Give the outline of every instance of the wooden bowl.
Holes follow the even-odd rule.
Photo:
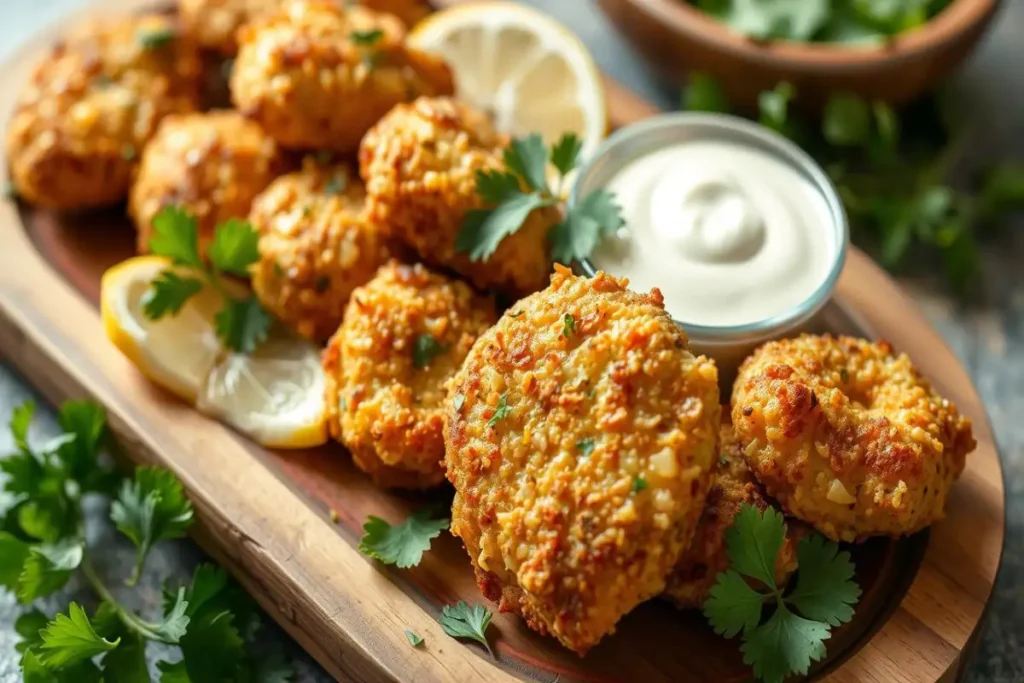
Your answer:
[[[691,71],[705,72],[720,81],[732,101],[741,106],[754,107],[758,94],[784,80],[794,84],[804,103],[821,104],[834,91],[851,91],[866,97],[898,104],[913,100],[938,84],[967,57],[985,31],[1000,4],[1000,0],[956,0],[920,30],[911,31],[880,47],[788,42],[759,43],[737,33],[683,0],[596,0],[599,6],[619,31],[664,78],[677,86],[684,82]]]

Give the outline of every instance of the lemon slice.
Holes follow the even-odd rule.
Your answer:
[[[608,126],[606,102],[600,74],[585,46],[565,27],[547,15],[525,6],[509,2],[488,2],[459,5],[433,14],[417,25],[409,37],[410,44],[420,49],[442,55],[453,68],[460,98],[492,114],[496,125],[502,132],[519,136],[538,131],[550,146],[565,132],[575,132],[583,143],[582,159],[589,158],[605,136]]]
[[[101,281],[101,316],[107,336],[148,378],[196,406],[199,410],[244,432],[263,445],[280,448],[306,448],[326,442],[325,378],[319,360],[319,349],[274,327],[269,338],[251,355],[233,353],[222,345],[216,334],[213,319],[223,303],[220,294],[206,287],[191,298],[177,314],[152,321],[142,311],[153,279],[172,264],[165,258],[153,256],[134,257],[108,269]]]

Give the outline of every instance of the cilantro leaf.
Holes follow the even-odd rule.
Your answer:
[[[731,110],[731,106],[719,83],[707,74],[700,72],[694,72],[690,74],[688,83],[684,91],[683,100],[683,109],[690,111],[721,113],[727,113]]]
[[[171,259],[174,263],[200,269],[204,267],[199,253],[198,242],[198,230],[196,218],[178,206],[167,206],[155,215],[152,221],[152,234],[148,245],[151,252]]]
[[[476,191],[485,203],[499,204],[514,195],[520,194],[520,184],[518,178],[512,173],[496,170],[478,170],[475,175]]]
[[[64,464],[66,470],[71,477],[83,482],[95,471],[98,465],[99,450],[106,435],[106,411],[95,402],[84,401],[67,401],[62,404],[58,414],[58,423],[65,433],[75,435],[75,439],[62,444],[57,451],[59,458]]]
[[[14,627],[16,632],[21,636],[21,640],[16,646],[17,651],[23,654],[29,649],[34,648],[42,643],[41,632],[49,623],[49,618],[39,610],[31,610],[20,615],[16,621]]]
[[[69,501],[67,497],[58,493],[43,493],[44,489],[59,487],[65,484],[64,479],[48,474],[40,483],[40,488],[32,493],[32,497],[19,506],[17,513],[17,522],[22,532],[29,537],[46,542],[55,542],[71,533],[78,521],[80,513]]]
[[[80,541],[73,539],[66,539],[58,543],[36,545],[31,547],[18,580],[17,596],[21,602],[28,603],[38,598],[49,595],[63,587],[71,577],[73,571],[78,568],[83,559],[84,547]]]
[[[76,603],[72,602],[69,609],[69,615],[58,614],[41,633],[42,643],[39,647],[39,655],[41,663],[48,668],[58,669],[72,665],[116,648],[120,641],[116,640],[112,642],[102,638],[96,633],[83,608]]]
[[[422,554],[430,549],[431,541],[449,526],[449,518],[432,519],[433,508],[425,508],[414,513],[401,523],[394,526],[375,516],[369,516],[363,528],[364,534],[360,542],[359,551],[386,564],[393,564],[403,569],[418,565],[422,558]]]
[[[214,315],[217,333],[226,346],[240,353],[251,353],[267,338],[273,318],[266,312],[255,295],[242,300],[229,299],[224,301],[224,307]]]
[[[177,315],[190,298],[201,291],[204,284],[197,278],[182,276],[170,270],[164,270],[151,283],[143,301],[143,312],[146,317],[152,320],[158,320],[169,314],[173,316]]]
[[[356,31],[352,31],[349,36],[350,39],[353,44],[363,46],[372,46],[379,42],[384,36],[384,32],[379,29],[371,29],[373,30]]]
[[[423,644],[424,640],[423,638],[413,631],[409,629],[405,629],[405,634],[411,646],[415,647],[419,647]]]
[[[890,105],[884,102],[874,102],[872,105],[872,113],[879,136],[884,145],[888,148],[894,148],[898,142],[899,138],[899,121],[894,111]]]
[[[870,115],[868,107],[865,101],[856,95],[849,93],[836,93],[831,96],[826,104],[822,126],[822,131],[825,138],[829,143],[839,147],[853,147],[865,144],[869,138],[870,130]]]
[[[449,347],[441,344],[430,333],[425,333],[417,336],[414,342],[413,349],[413,365],[415,369],[420,370],[424,369],[429,366],[433,358],[447,351]]]
[[[27,441],[28,431],[36,410],[36,406],[33,401],[28,400],[15,407],[12,413],[9,423],[9,429],[16,447],[21,453],[29,453],[30,449]]]
[[[558,171],[562,176],[566,175],[576,168],[579,162],[580,153],[583,145],[582,141],[573,133],[564,133],[561,137],[551,149],[550,156],[550,162]]]
[[[445,632],[453,638],[465,638],[474,640],[484,645],[493,658],[494,654],[486,636],[486,632],[492,617],[492,612],[483,607],[478,605],[471,607],[462,600],[456,604],[443,606],[439,622]]]
[[[185,634],[191,618],[187,614],[190,606],[186,599],[187,590],[181,586],[170,605],[166,605],[162,620],[156,624],[151,624],[153,633],[162,643],[178,643]]]
[[[0,586],[12,591],[16,589],[25,564],[30,554],[30,545],[6,532],[0,531]]]
[[[189,677],[184,660],[180,660],[172,663],[171,662],[161,661],[157,663],[157,669],[161,672],[160,683],[192,683]]]
[[[776,586],[774,577],[776,558],[784,540],[786,528],[781,514],[773,508],[766,509],[763,513],[750,504],[743,504],[734,519],[733,525],[726,531],[725,538],[728,556],[731,562],[732,569],[741,574],[759,581],[774,590]]]
[[[8,476],[3,488],[9,493],[27,495],[33,495],[39,492],[47,475],[46,469],[43,464],[31,451],[26,450],[6,457],[0,461],[0,470]]]
[[[141,467],[136,470],[133,480],[123,482],[118,498],[111,505],[111,518],[118,530],[125,534],[137,546],[137,558],[135,570],[129,583],[134,584],[139,578],[148,553],[154,544],[161,540],[183,537],[194,519],[192,505],[185,496],[181,484],[171,472],[157,467]]]
[[[768,39],[773,38],[800,41],[809,41],[825,26],[832,13],[830,0],[775,0],[771,2],[740,2],[701,4],[702,8],[726,24],[736,32],[759,39]]]
[[[235,614],[225,611],[205,611],[190,623],[186,633],[182,636],[179,643],[184,659],[184,666],[190,683],[221,683],[226,680],[232,680],[244,656],[243,640],[234,623]]]
[[[550,203],[539,194],[535,193],[527,194],[517,192],[509,194],[495,209],[473,209],[468,212],[462,222],[459,234],[456,239],[456,250],[469,256],[470,260],[475,262],[487,260],[492,256],[504,238],[518,231],[532,211]]]
[[[521,178],[525,182],[529,189],[539,192],[547,192],[547,163],[548,155],[542,138],[538,133],[533,133],[524,138],[513,138],[504,152],[504,163],[507,168]]]
[[[209,564],[201,564],[195,570],[192,582],[186,592],[187,609],[186,613],[190,616],[197,614],[201,608],[208,607],[216,610],[222,609],[223,605],[217,603],[217,598],[223,594],[228,584],[227,574],[222,569]],[[173,596],[171,601],[165,605],[165,612],[172,612],[175,600]]]
[[[982,200],[990,211],[1014,211],[1024,209],[1024,165],[1011,163],[1002,163],[989,170],[982,181],[981,194]]]
[[[101,683],[103,679],[99,668],[90,660],[84,660],[59,670],[54,670],[47,667],[41,662],[41,655],[37,648],[26,650],[23,655],[21,665],[25,683]]]
[[[826,624],[805,619],[780,606],[765,624],[748,632],[741,650],[744,656],[744,662],[753,667],[756,676],[767,683],[782,683],[790,673],[806,674],[812,662],[821,660],[826,652],[824,641],[830,637],[830,629]]]
[[[631,493],[638,493],[648,488],[649,484],[646,479],[643,475],[637,475],[633,480],[631,487]]]
[[[208,249],[208,257],[213,266],[220,271],[243,277],[248,277],[250,266],[260,260],[258,246],[259,234],[247,220],[231,219],[217,225],[213,240]]]
[[[703,606],[703,611],[717,634],[730,638],[754,628],[760,623],[762,611],[766,596],[754,590],[740,574],[731,569],[718,575],[717,581],[711,589],[708,597]]]
[[[548,236],[553,260],[560,263],[567,264],[589,256],[601,239],[612,235],[625,224],[620,208],[613,194],[605,190],[597,190],[587,195],[569,211],[562,222],[552,228]]]
[[[494,413],[487,423],[487,427],[495,427],[498,422],[508,417],[511,413],[511,409],[508,404],[507,399],[507,393],[500,395],[498,404],[495,409]]]
[[[851,620],[854,612],[853,607],[859,599],[862,589],[853,581],[854,567],[848,551],[839,551],[839,545],[818,534],[813,534],[802,539],[798,549],[798,563],[799,571],[796,587],[786,599],[806,618],[824,622],[832,626],[838,626]]]
[[[772,90],[761,92],[758,98],[759,120],[761,124],[783,134],[787,130],[789,105],[795,95],[795,88],[789,82],[780,82]]]

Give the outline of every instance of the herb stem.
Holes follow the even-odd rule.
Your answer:
[[[99,598],[109,604],[125,627],[130,631],[149,641],[154,641],[172,645],[177,644],[160,635],[152,624],[144,621],[117,601],[111,592],[96,572],[89,558],[88,554],[84,554],[80,567],[83,574]]]

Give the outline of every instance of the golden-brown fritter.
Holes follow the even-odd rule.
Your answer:
[[[260,234],[260,260],[251,273],[253,289],[266,309],[301,335],[317,339],[327,339],[337,330],[353,289],[368,282],[388,259],[389,251],[385,239],[366,219],[364,188],[357,175],[345,164],[320,164],[310,157],[305,160],[301,171],[277,178],[253,203],[250,221]]]
[[[520,612],[532,629],[549,634],[581,655],[608,633],[625,613],[664,590],[665,578],[693,536],[711,479],[720,417],[716,368],[711,360],[691,355],[684,332],[665,311],[659,290],[643,296],[626,290],[626,282],[601,273],[592,279],[576,277],[558,265],[550,287],[517,303],[477,342],[451,386],[445,431],[447,477],[455,487],[451,531],[464,542],[485,597],[500,602],[500,610]]]
[[[742,364],[734,387],[732,416],[738,438],[744,443],[749,466],[768,491],[793,515],[832,539],[850,541],[877,535],[911,534],[942,518],[949,489],[965,467],[965,457],[975,446],[970,423],[952,403],[937,394],[904,354],[896,355],[890,345],[846,337],[804,335],[799,338],[766,343]]]
[[[423,0],[360,0],[359,4],[373,11],[395,15],[401,20],[406,27],[411,28],[428,15],[431,11],[429,4]]]
[[[475,293],[465,284],[431,272],[421,265],[406,265],[393,261],[383,267],[371,281],[353,292],[341,325],[323,355],[327,384],[328,423],[332,436],[349,448],[357,465],[383,487],[426,488],[439,484],[444,478],[443,414],[448,384],[476,340],[496,319],[493,302]]]
[[[360,149],[360,172],[366,184],[372,220],[393,231],[396,237],[409,245],[426,261],[455,269],[478,287],[522,295],[544,288],[551,269],[546,234],[561,219],[557,209],[550,207],[534,210],[517,232],[504,238],[488,260],[476,263],[455,248],[463,219],[470,210],[484,207],[476,191],[476,171],[504,169],[503,152],[509,140],[496,132],[485,114],[451,98],[421,98],[412,103],[397,106],[366,134]]]
[[[777,505],[765,497],[764,491],[747,466],[741,443],[737,439],[727,414],[723,414],[719,443],[719,460],[713,485],[710,490],[694,538],[669,575],[664,596],[681,608],[701,609],[720,572],[727,570],[730,566],[724,535],[745,503],[762,511]],[[808,530],[801,522],[789,518],[786,522],[787,532],[775,563],[775,578],[777,585],[783,586],[797,569],[797,545]]]
[[[405,47],[405,30],[398,18],[357,7],[342,9],[329,0],[298,0],[245,26],[239,33],[240,48],[231,77],[231,96],[238,109],[260,123],[283,147],[304,149],[329,149],[344,152],[355,151],[367,130],[395,105],[422,95],[450,94],[455,89],[451,73],[442,59]]]
[[[136,177],[131,189],[128,208],[138,230],[138,250],[147,252],[153,217],[166,207],[176,205],[196,217],[201,247],[204,252],[217,224],[232,218],[246,218],[253,200],[285,168],[277,147],[258,125],[230,110],[205,113],[169,116],[161,124],[156,134],[143,151]]]
[[[194,46],[178,29],[173,19],[159,15],[146,15],[107,22],[86,24],[60,41],[37,67],[21,94],[7,130],[6,147],[13,183],[20,196],[32,203],[63,210],[84,209],[117,203],[126,197],[138,154],[166,114],[191,111],[199,104],[200,62]]]

